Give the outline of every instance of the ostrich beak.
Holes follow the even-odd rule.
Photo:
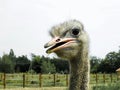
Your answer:
[[[73,42],[76,42],[76,39],[75,38],[65,38],[63,39],[63,38],[56,37],[54,38],[50,41],[44,45],[44,48],[48,48],[47,50],[46,53],[51,53],[66,47],[65,48],[69,46],[69,43],[73,43]],[[49,48],[48,47],[49,47]]]

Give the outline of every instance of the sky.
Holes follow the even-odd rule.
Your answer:
[[[51,27],[55,25],[63,22],[68,20],[75,19],[81,21],[84,25],[85,29],[88,33],[90,38],[90,55],[92,56],[96,56],[102,58],[104,58],[106,54],[112,51],[117,51],[119,50],[120,42],[120,0],[0,0],[0,56],[1,56],[5,53],[9,53],[10,49],[14,49],[14,53],[18,56],[25,55],[27,55],[29,58],[32,52],[33,53],[37,55],[43,55],[48,56],[45,52],[46,49],[44,49],[44,44],[50,40],[51,40],[51,38],[48,33]]]

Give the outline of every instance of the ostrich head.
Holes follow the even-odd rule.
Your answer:
[[[53,39],[47,43],[46,43],[44,47],[47,48],[48,48],[46,52],[49,53],[53,53],[53,52],[57,54],[57,56],[62,57],[62,58],[70,60],[75,57],[79,54],[80,54],[83,47],[84,46],[85,46],[87,42],[88,44],[88,38],[83,26],[79,21],[75,20],[72,20],[65,22],[61,24],[55,26],[51,28],[50,35],[51,35]]]

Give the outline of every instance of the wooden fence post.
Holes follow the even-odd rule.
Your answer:
[[[0,79],[2,82],[2,74],[0,74]]]
[[[119,76],[120,75],[116,74],[117,78],[117,82],[119,80]]]
[[[25,88],[25,74],[23,74],[23,88]]]
[[[3,86],[5,90],[6,87],[6,74],[4,72],[3,77]]]
[[[98,76],[96,72],[95,77],[96,79],[96,83],[98,83]]]
[[[103,75],[103,81],[105,84],[105,72]]]
[[[41,88],[42,84],[42,74],[40,72],[39,77],[39,85]]]
[[[10,76],[13,78],[14,78],[14,73]]]
[[[68,74],[66,74],[66,86],[68,86]]]
[[[113,80],[112,73],[110,74],[111,82],[111,84]]]
[[[58,73],[57,75],[56,73],[56,79],[60,78],[59,77]]]
[[[25,80],[27,86],[29,80],[28,79],[28,73],[26,73],[26,77]]]
[[[54,80],[53,83],[54,81],[54,85],[55,87],[56,80],[55,76],[57,75],[53,74],[53,78]]]

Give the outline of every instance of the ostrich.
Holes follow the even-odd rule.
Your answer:
[[[89,73],[90,69],[89,64],[89,55],[88,51],[89,45],[89,41],[88,36],[84,28],[82,23],[76,20],[70,20],[68,21],[67,21],[52,27],[50,33],[53,39],[44,45],[44,48],[48,48],[46,52],[47,53],[56,53],[58,57],[64,58],[65,59],[69,61],[70,71],[70,79],[69,90],[89,90]]]

